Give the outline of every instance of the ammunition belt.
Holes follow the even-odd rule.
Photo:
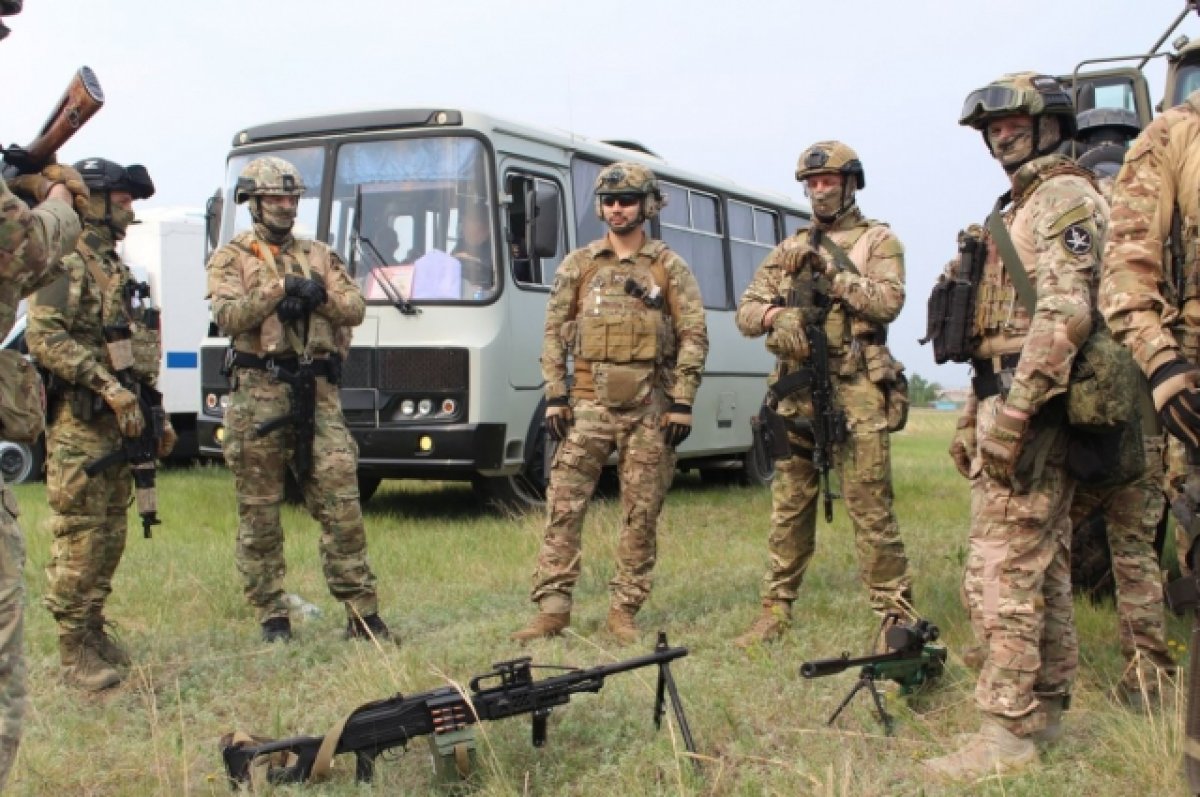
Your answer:
[[[1014,353],[997,356],[989,359],[978,359],[972,360],[973,373],[972,378],[973,391],[977,399],[981,400],[997,395],[1006,397],[1011,386],[1014,373],[1020,358],[1020,353]]]

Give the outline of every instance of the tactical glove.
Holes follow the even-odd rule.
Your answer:
[[[281,322],[288,322],[300,319],[307,314],[307,310],[304,300],[298,297],[285,295],[279,302],[276,307],[276,312]]]
[[[1028,419],[1023,419],[1012,416],[1001,407],[997,413],[993,423],[979,444],[979,449],[984,470],[994,479],[1011,486],[1015,470],[1016,464],[1020,456],[1029,423]]]
[[[1180,357],[1157,368],[1150,379],[1154,403],[1161,422],[1170,433],[1194,450],[1200,449],[1200,371]]]
[[[692,410],[690,405],[680,402],[674,402],[670,406],[662,421],[664,438],[669,446],[674,448],[683,442],[690,435],[692,422]]]
[[[102,398],[115,414],[120,431],[125,437],[134,438],[140,436],[144,428],[145,423],[136,395],[115,380],[107,383],[100,392]]]
[[[972,415],[965,415],[958,420],[955,434],[949,449],[949,453],[959,473],[965,478],[971,479],[971,469],[972,459],[977,448],[977,438],[975,430],[976,418]]]
[[[805,267],[811,268],[815,267],[819,270],[823,270],[824,266],[820,256],[807,247],[794,247],[788,246],[780,251],[779,264],[786,273],[795,273]]]
[[[31,198],[39,204],[46,199],[54,185],[61,184],[71,193],[75,210],[81,214],[86,211],[90,193],[80,174],[70,166],[55,163],[45,166],[40,173],[20,175],[8,181],[8,185],[13,192]]]
[[[299,298],[304,302],[306,311],[310,312],[327,301],[328,296],[323,282],[313,279],[289,274],[285,279],[285,292],[287,296]]]
[[[176,445],[178,439],[177,434],[168,418],[164,418],[162,435],[158,442],[157,451],[156,453],[158,458],[163,459],[170,455]]]
[[[785,308],[773,316],[772,326],[768,333],[766,343],[767,349],[777,355],[800,361],[807,359],[810,352],[809,344],[804,330],[805,320],[803,313],[799,308]]]
[[[563,396],[549,399],[546,405],[544,420],[546,431],[551,440],[555,442],[560,442],[566,438],[572,421],[572,412],[567,397]]]

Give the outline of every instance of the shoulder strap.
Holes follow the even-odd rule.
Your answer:
[[[819,228],[810,228],[809,236],[812,242],[825,250],[842,270],[848,271],[856,276],[860,276],[860,273],[855,265],[846,252]],[[854,243],[865,234],[865,230],[855,239]]]
[[[1001,216],[1001,210],[1011,200],[1011,194],[1006,192],[998,200],[987,220],[987,228],[996,246],[1001,260],[1012,281],[1020,299],[1030,316],[1034,314],[1036,303],[1036,290],[1031,283]]]

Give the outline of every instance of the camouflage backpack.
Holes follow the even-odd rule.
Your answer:
[[[25,356],[16,350],[6,349],[0,351],[0,438],[14,442],[25,443],[35,442],[44,431],[45,415],[45,391],[40,377],[36,369]]]

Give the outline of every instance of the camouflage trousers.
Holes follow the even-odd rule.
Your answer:
[[[1194,465],[1189,463],[1186,446],[1177,438],[1169,434],[1165,436],[1167,441],[1166,456],[1166,473],[1164,481],[1164,489],[1167,501],[1172,502],[1179,496],[1190,474],[1200,470],[1200,453],[1196,457]],[[1188,561],[1188,552],[1192,542],[1182,524],[1173,522],[1176,556],[1181,574],[1190,574],[1192,569]]]
[[[882,391],[862,374],[834,378],[836,399],[846,414],[848,428],[845,442],[836,447],[834,462],[846,510],[853,524],[860,578],[867,588],[872,609],[881,616],[897,609],[903,610],[912,597],[907,557],[893,509],[889,437]],[[793,602],[815,550],[819,474],[812,460],[812,439],[789,433],[794,457],[778,462],[772,488],[772,527],[768,542],[770,564],[763,583],[762,598]],[[795,403],[800,417],[812,417],[811,403]]]
[[[964,590],[975,635],[985,646],[988,652],[975,689],[976,705],[1019,736],[1026,736],[1043,726],[1045,715],[1036,711],[1039,695],[1067,695],[1078,667],[1078,644],[1074,624],[1070,564],[1070,509],[1074,486],[1065,469],[1066,437],[1061,426],[1036,433],[1055,436],[1050,441],[1040,440],[1049,447],[1044,468],[1032,481],[1028,493],[1017,494],[1010,485],[981,472],[978,452],[974,453],[970,531]],[[976,424],[977,439],[985,439],[1001,403],[997,396],[980,401]]]
[[[283,585],[286,569],[280,511],[285,489],[285,473],[295,453],[295,431],[288,424],[260,438],[253,429],[259,424],[290,413],[290,388],[263,371],[238,367],[225,423],[224,457],[235,478],[239,519],[236,559],[247,601],[256,609],[258,621],[289,615]],[[322,528],[319,546],[325,580],[332,596],[346,605],[348,615],[369,615],[378,612],[376,581],[367,561],[367,543],[357,484],[357,447],[342,417],[338,389],[318,377],[311,474],[302,486],[306,509]]]
[[[573,590],[581,572],[582,529],[586,511],[602,470],[613,450],[617,449],[622,513],[622,525],[617,546],[616,572],[609,584],[612,604],[636,610],[647,600],[652,586],[651,574],[656,562],[656,525],[675,466],[675,452],[663,439],[661,421],[667,402],[657,390],[650,405],[627,410],[614,410],[592,400],[576,399],[573,404],[574,423],[554,455],[547,495],[547,520],[542,546],[539,552],[531,599],[545,612],[564,613],[571,610]]]
[[[61,635],[83,631],[90,621],[103,620],[104,605],[112,591],[112,581],[126,546],[128,509],[132,487],[129,468],[125,463],[110,467],[90,477],[84,472],[88,464],[121,448],[122,439],[113,414],[105,411],[86,421],[79,420],[72,414],[68,401],[57,403],[46,437],[47,458],[46,479],[47,500],[52,513],[49,524],[53,537],[46,571],[47,583],[44,603],[58,624]]]
[[[1146,470],[1142,477],[1129,484],[1105,488],[1095,488],[1084,485],[1077,486],[1070,510],[1071,527],[1075,528],[1098,509],[1103,515],[1111,556],[1112,570],[1117,592],[1117,607],[1120,647],[1126,659],[1132,659],[1137,651],[1166,657],[1162,577],[1154,541],[1165,504],[1163,489],[1164,469],[1164,441],[1162,436],[1147,436],[1145,440]]]
[[[24,537],[18,523],[19,512],[14,494],[4,484],[0,477],[0,791],[2,793],[19,746],[26,703],[26,667],[22,648],[23,638],[24,595],[23,574],[25,559]]]

